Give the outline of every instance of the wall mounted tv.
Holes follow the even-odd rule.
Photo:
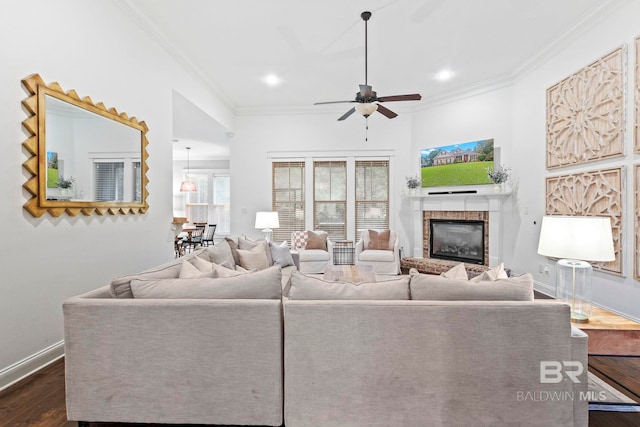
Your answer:
[[[445,146],[421,149],[421,171],[422,187],[457,186],[487,184],[492,183],[488,177],[486,168],[494,168],[494,139],[486,139]]]

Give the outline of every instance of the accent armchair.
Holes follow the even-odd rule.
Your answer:
[[[327,265],[333,264],[333,245],[325,231],[317,230],[319,231],[296,231],[291,233],[291,250],[297,251],[299,260],[299,271],[303,273],[323,273]]]
[[[355,246],[355,261],[356,265],[367,265],[371,266],[376,274],[396,275],[400,273],[399,242],[397,233],[390,230],[379,231],[371,230],[366,230],[361,233],[360,239]]]

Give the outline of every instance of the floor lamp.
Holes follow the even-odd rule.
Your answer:
[[[556,264],[556,299],[567,302],[571,308],[571,321],[577,323],[587,323],[591,314],[591,283],[593,270],[588,261],[615,261],[612,233],[610,217],[562,216],[544,216],[542,222],[538,250],[538,254],[548,257],[559,259]]]
[[[262,229],[266,241],[270,242],[272,240],[272,236],[273,228],[279,228],[279,221],[278,212],[256,212],[255,228]]]

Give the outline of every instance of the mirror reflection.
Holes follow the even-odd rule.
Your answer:
[[[140,202],[142,185],[141,162],[141,147],[142,135],[140,130],[102,116],[47,94],[45,95],[46,167],[46,199],[52,201],[127,202]]]

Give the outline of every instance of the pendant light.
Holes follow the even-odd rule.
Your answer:
[[[180,192],[196,192],[197,190],[195,183],[190,180],[189,177],[189,173],[190,169],[189,164],[189,153],[190,147],[186,147],[187,153],[187,177],[185,181],[182,181],[180,188]]]

